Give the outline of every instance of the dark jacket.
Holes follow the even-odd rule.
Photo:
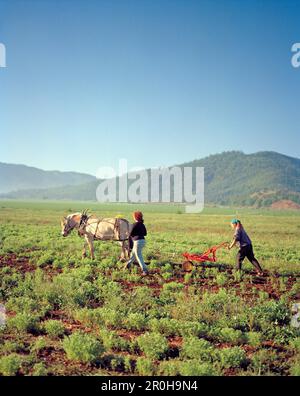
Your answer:
[[[137,241],[135,240],[146,239],[144,238],[147,234],[147,231],[145,225],[144,226],[143,222],[136,222],[131,226],[130,237],[133,238],[131,239]]]
[[[235,232],[235,236],[234,234],[235,239],[238,243],[239,248],[240,247],[243,247],[248,246],[252,244],[251,240],[247,234],[243,227],[238,227]]]

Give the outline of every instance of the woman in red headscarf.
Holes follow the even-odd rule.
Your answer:
[[[126,263],[125,268],[128,270],[136,258],[142,270],[142,275],[148,275],[148,270],[143,258],[142,251],[146,243],[145,238],[147,232],[146,228],[144,224],[143,215],[141,211],[136,211],[132,214],[135,221],[131,228],[130,235],[133,245],[131,256],[128,262]]]

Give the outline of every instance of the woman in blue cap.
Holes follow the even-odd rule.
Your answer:
[[[238,270],[241,270],[243,260],[247,257],[249,261],[253,264],[256,269],[258,275],[263,275],[263,271],[258,261],[254,255],[253,248],[251,240],[244,229],[239,219],[232,219],[231,222],[231,227],[235,230],[234,237],[230,245],[229,246],[229,250],[237,244],[239,248],[236,259],[237,267]]]

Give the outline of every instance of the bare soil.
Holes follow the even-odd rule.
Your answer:
[[[273,203],[272,202],[271,208],[274,209],[284,210],[289,209],[296,210],[300,210],[300,205],[293,201],[289,200],[279,200],[281,201],[277,201]]]

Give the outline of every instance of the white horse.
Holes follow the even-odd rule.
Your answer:
[[[62,232],[62,236],[65,237],[70,234],[73,229],[77,229],[79,235],[85,237],[84,249],[83,247],[82,258],[86,257],[86,248],[89,247],[91,258],[94,259],[94,247],[93,240],[114,241],[118,241],[122,249],[120,259],[125,260],[129,258],[130,254],[129,236],[130,230],[130,224],[126,219],[117,217],[115,218],[106,218],[100,219],[92,215],[87,215],[85,211],[81,213],[77,213],[71,214],[63,218],[61,222]]]

